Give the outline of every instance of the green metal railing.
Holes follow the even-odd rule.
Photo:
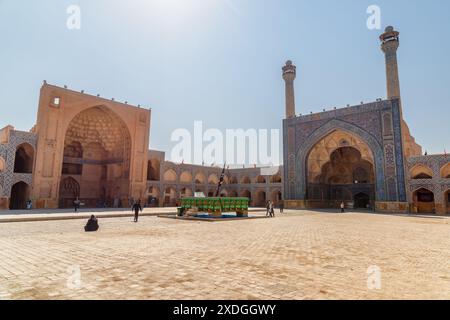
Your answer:
[[[218,197],[210,197],[208,198],[183,198],[181,201],[181,207],[183,211],[191,210],[196,209],[200,212],[217,213],[231,212],[235,212],[239,214],[247,214],[249,206],[250,198],[240,198]]]

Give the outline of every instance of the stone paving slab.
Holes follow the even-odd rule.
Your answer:
[[[212,223],[173,220],[147,216],[136,224],[129,218],[100,219],[100,230],[96,233],[82,233],[84,221],[72,220],[0,224],[0,299],[168,299],[175,300],[200,299],[450,299],[450,219],[444,218],[378,215],[363,213],[342,214],[290,211],[276,218]],[[373,275],[379,275],[379,281],[373,281]]]

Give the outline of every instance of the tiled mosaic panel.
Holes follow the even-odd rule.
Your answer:
[[[0,173],[0,193],[1,191],[0,197],[10,197],[11,190],[13,185],[21,181],[27,183],[30,187],[32,184],[32,174],[22,174],[14,173],[14,168],[15,156],[17,147],[24,143],[29,143],[36,151],[36,144],[37,138],[35,134],[27,132],[17,131],[12,130],[10,133],[9,142],[6,144],[0,144],[0,156],[4,159],[6,163],[6,167],[4,172]]]

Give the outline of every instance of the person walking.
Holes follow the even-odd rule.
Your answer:
[[[266,206],[266,216],[267,218],[270,214],[270,205],[271,201],[269,201],[271,200],[267,201]]]
[[[80,209],[81,202],[77,196],[76,201],[75,199],[73,203],[74,205],[75,212],[78,212],[79,207]]]
[[[340,206],[341,210],[341,213],[345,213],[345,205],[343,201],[342,201]]]
[[[274,204],[271,200],[269,206],[270,217],[273,217],[271,218],[275,217],[275,215]]]
[[[280,213],[283,213],[284,211],[284,202],[282,201],[281,200],[279,205]]]
[[[140,199],[139,201],[135,203],[132,207],[132,212],[133,210],[135,214],[134,218],[134,222],[137,223],[139,218],[139,214],[140,210],[142,213],[142,207],[140,203]]]

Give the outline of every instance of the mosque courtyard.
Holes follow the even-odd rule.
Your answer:
[[[450,217],[384,215],[356,212],[341,214],[331,212],[289,211],[277,218],[219,222],[181,221],[145,215],[136,225],[130,217],[100,218],[100,232],[90,234],[82,232],[86,220],[68,220],[0,223],[0,299],[168,299],[173,300],[224,299],[450,299]]]

